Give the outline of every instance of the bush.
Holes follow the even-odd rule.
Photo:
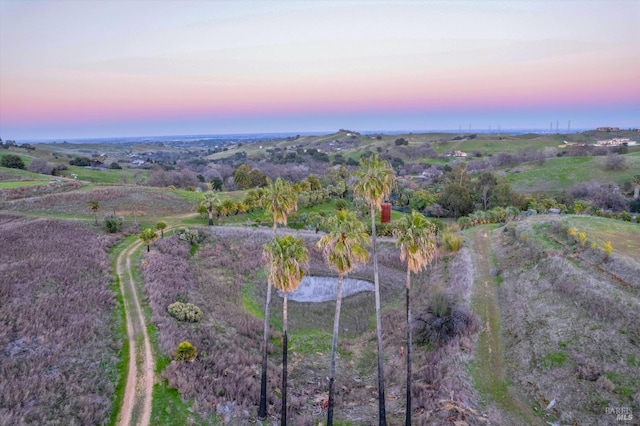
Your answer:
[[[112,162],[109,167],[111,169],[122,169],[122,167],[116,162]]]
[[[73,166],[85,167],[93,165],[92,164],[91,159],[90,159],[86,157],[75,157],[74,159],[70,160],[69,164]]]
[[[449,231],[442,232],[441,241],[446,250],[453,252],[457,252],[462,248],[463,242],[462,238],[454,233]]]
[[[189,303],[183,303],[178,301],[173,303],[168,307],[168,311],[171,316],[180,321],[199,322],[202,318],[202,312],[200,308],[193,304]]]
[[[21,169],[25,169],[25,165],[23,161],[19,156],[13,154],[9,154],[4,156],[3,156],[0,161],[0,166],[10,168]]]
[[[622,170],[628,167],[627,159],[623,156],[618,154],[608,154],[604,162],[604,170]]]
[[[185,227],[178,230],[177,232],[179,236],[180,240],[188,242],[192,245],[196,245],[202,242],[206,238],[206,234],[202,231],[198,229],[191,230]]]
[[[190,361],[194,359],[197,355],[196,349],[191,343],[187,341],[182,341],[178,346],[175,351],[173,355],[173,359],[177,361]]]
[[[478,330],[478,318],[464,306],[455,304],[452,297],[440,290],[436,290],[432,295],[428,303],[426,310],[417,316],[415,324],[415,334],[417,342],[423,344],[442,344],[447,342],[457,336],[469,335]]]
[[[28,164],[27,170],[34,173],[38,173],[47,175],[51,175],[53,172],[53,166],[44,159],[34,159]]]
[[[125,221],[123,217],[116,216],[112,214],[104,217],[104,225],[106,229],[110,233],[115,233],[120,231]]]
[[[342,210],[347,208],[347,203],[344,199],[340,199],[336,201],[336,207],[335,205],[336,210]]]

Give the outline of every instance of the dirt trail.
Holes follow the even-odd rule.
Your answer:
[[[478,370],[475,376],[475,387],[494,404],[499,411],[502,418],[501,424],[516,424],[539,425],[543,424],[540,418],[534,415],[528,405],[521,400],[509,383],[505,369],[501,331],[500,309],[497,302],[496,289],[496,280],[491,274],[491,259],[492,253],[490,241],[490,230],[486,227],[478,227],[472,232],[471,251],[474,268],[473,308],[481,318],[482,327],[476,350],[476,358],[478,362]]]
[[[142,242],[138,241],[125,248],[117,258],[116,269],[120,282],[120,289],[123,296],[127,322],[127,331],[129,343],[129,368],[123,402],[120,412],[118,422],[118,426],[139,425],[146,426],[150,424],[152,395],[154,382],[154,361],[143,313],[138,298],[136,286],[131,271],[131,255],[141,246]]]

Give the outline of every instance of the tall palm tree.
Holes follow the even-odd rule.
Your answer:
[[[411,355],[412,351],[411,306],[410,289],[411,283],[410,278],[410,274],[420,272],[434,257],[437,249],[435,239],[435,226],[421,214],[414,211],[413,210],[409,216],[405,216],[396,230],[397,244],[400,248],[400,257],[402,261],[407,261],[406,288],[406,309],[407,331],[407,349],[406,353],[407,373],[406,406],[406,411],[405,426],[411,426],[411,415],[412,411],[411,392],[411,380],[412,368]]]
[[[199,203],[199,206],[204,208],[207,211],[209,219],[208,224],[209,226],[213,226],[213,213],[214,211],[220,203],[219,197],[216,193],[210,190],[203,193]]]
[[[288,215],[297,209],[297,195],[290,183],[277,177],[275,181],[269,183],[262,193],[260,201],[265,211],[272,214],[273,218],[273,236],[275,240],[277,229],[277,224],[280,223],[286,225]],[[272,287],[272,280],[268,279],[267,293],[265,307],[262,362],[261,381],[261,391],[258,417],[264,419],[267,415],[266,402],[268,353],[269,317]]]
[[[379,410],[379,425],[386,425],[386,416],[384,388],[384,362],[383,355],[380,298],[378,268],[375,217],[375,211],[380,209],[383,199],[390,194],[395,181],[393,170],[387,162],[379,159],[377,155],[372,155],[369,159],[363,158],[361,164],[355,173],[356,179],[353,186],[353,190],[356,196],[365,200],[370,208],[371,223],[372,249],[374,272],[375,299],[378,357]]]
[[[95,225],[98,226],[97,215],[97,213],[100,207],[100,205],[99,201],[95,200],[90,200],[89,203],[89,207],[94,214],[95,221]]]
[[[282,402],[281,425],[286,426],[287,416],[287,386],[288,364],[287,358],[288,354],[288,293],[297,289],[304,275],[303,265],[307,263],[309,258],[308,252],[302,240],[296,238],[288,234],[287,236],[277,237],[265,245],[263,255],[267,262],[268,274],[268,281],[273,283],[276,288],[283,292],[283,356],[282,379]]]
[[[334,399],[334,388],[337,348],[339,329],[339,323],[342,299],[343,277],[355,267],[358,262],[365,263],[369,254],[366,248],[369,242],[369,238],[366,232],[364,224],[358,220],[355,213],[340,209],[335,215],[327,219],[326,224],[329,232],[320,239],[317,244],[322,249],[326,261],[329,266],[338,272],[337,295],[333,331],[332,352],[329,382],[328,420],[326,425],[333,426]]]

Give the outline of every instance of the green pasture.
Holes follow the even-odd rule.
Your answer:
[[[557,157],[548,159],[542,164],[529,163],[516,166],[519,173],[508,172],[507,177],[515,191],[527,193],[538,191],[547,191],[551,193],[556,193],[567,190],[579,183],[593,182],[622,184],[631,181],[634,175],[640,173],[640,153],[626,154],[627,166],[624,170],[606,170],[603,164],[607,157]]]
[[[10,181],[0,182],[0,189],[9,189],[27,186],[44,185],[49,184],[50,180],[44,180],[28,181]]]
[[[578,231],[585,232],[589,241],[594,241],[600,244],[607,241],[612,243],[614,251],[640,261],[640,224],[600,217],[575,215],[571,215],[564,218],[564,223],[569,227],[575,227]]]
[[[145,182],[148,176],[149,172],[148,170],[138,169],[95,169],[73,166],[68,166],[68,170],[60,172],[60,175],[71,179],[73,174],[77,175],[77,180],[82,181],[97,183],[120,184],[135,183],[139,181]]]

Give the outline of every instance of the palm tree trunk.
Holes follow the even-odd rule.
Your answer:
[[[287,334],[288,324],[288,314],[287,310],[288,300],[288,292],[285,290],[283,300],[283,354],[282,387],[282,398],[281,421],[281,426],[286,426],[287,420],[287,391],[288,361],[287,357],[288,353],[288,338]]]
[[[272,283],[268,280],[267,294],[265,308],[264,324],[263,343],[261,378],[261,390],[258,415],[259,419],[266,419],[267,415],[267,409],[266,405],[267,395],[267,379],[268,357],[269,318],[272,288]],[[277,225],[274,220],[273,229],[273,237],[275,238],[277,229]]]
[[[371,205],[370,210],[372,225],[372,248],[374,272],[375,303],[376,317],[377,341],[378,357],[377,355],[378,368],[379,402],[379,426],[386,426],[385,392],[384,377],[384,361],[383,350],[381,318],[380,296],[377,251],[375,217],[375,207]]]
[[[267,376],[268,354],[269,319],[270,304],[271,300],[272,286],[270,281],[268,279],[267,295],[265,309],[264,331],[263,338],[262,368],[261,375],[261,389],[259,410],[258,417],[264,420],[267,416],[267,409],[266,405],[267,395]]]
[[[211,211],[209,211],[209,219],[208,224],[209,226],[213,226],[213,212]]]
[[[338,280],[336,304],[333,330],[332,353],[329,381],[329,389],[328,412],[327,426],[333,426],[334,399],[334,388],[336,364],[337,352],[337,347],[339,331],[339,323],[341,308],[343,285],[343,275],[339,274]]]
[[[633,198],[635,199],[639,198],[640,192],[640,185],[636,185],[634,189],[634,196]]]
[[[97,215],[97,213],[94,213],[95,222],[95,226],[98,226]]]
[[[412,363],[411,359],[412,347],[411,310],[410,287],[410,270],[407,266],[406,287],[406,306],[407,328],[407,349],[406,353],[407,375],[406,404],[406,413],[405,426],[411,426],[412,406],[411,390],[412,378]]]

